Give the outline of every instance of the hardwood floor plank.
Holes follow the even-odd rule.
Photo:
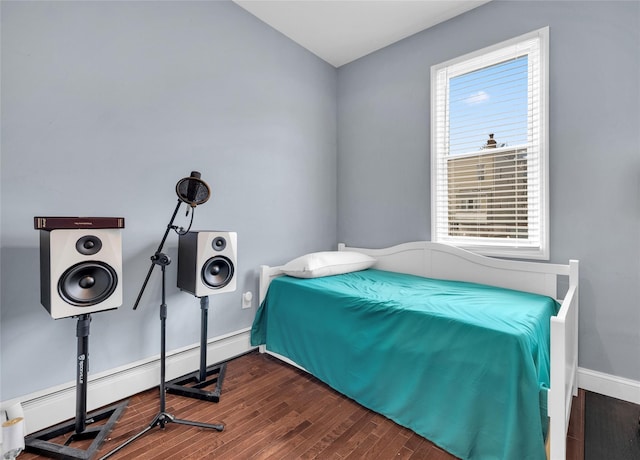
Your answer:
[[[299,447],[304,450],[304,443],[308,442],[309,438],[302,435],[313,426],[313,413],[310,411],[300,411],[293,420],[296,424],[292,424],[284,431],[280,430],[273,432],[274,435],[268,443],[259,451],[259,458],[281,458],[290,454],[292,449]]]
[[[388,439],[381,438],[377,447],[380,450],[374,449],[373,454],[374,458],[385,459],[397,458],[401,450],[402,450],[408,439],[408,433],[403,430],[392,434],[392,430],[390,430]]]
[[[374,445],[378,442],[380,438],[372,432],[367,435],[363,442],[356,446],[354,450],[345,457],[345,459],[354,460],[366,458],[369,458],[369,453]]]
[[[597,460],[605,458],[609,460],[621,460],[640,459],[640,428],[638,424],[640,415],[640,406],[629,402],[590,392],[586,392],[585,403],[586,422],[585,427],[585,460]]]
[[[347,430],[351,426],[354,414],[362,415],[363,408],[357,405],[350,400],[343,400],[338,406],[335,417],[331,419],[332,422],[325,425],[326,428],[324,436],[320,439],[309,449],[300,455],[300,459],[311,459],[316,458]]]
[[[326,453],[337,456],[340,458],[344,458],[357,448],[365,440],[369,433],[374,427],[371,421],[371,417],[364,413],[363,416],[352,424],[334,443],[325,450]]]
[[[305,428],[300,430],[287,444],[280,445],[273,453],[266,453],[264,458],[271,459],[279,459],[283,458],[287,455],[295,456],[301,454],[310,448],[326,430],[326,427],[334,417],[332,406],[335,402],[334,394],[325,394],[312,404],[306,405],[307,410],[301,410],[301,415],[305,417]]]
[[[436,446],[432,445],[427,456],[423,458],[426,460],[450,460],[457,457],[455,457],[441,449]]]
[[[425,442],[417,446],[413,454],[409,458],[409,460],[427,460],[432,458],[434,449],[437,449],[431,443],[425,440]]]
[[[585,422],[585,391],[580,390],[577,397],[573,398],[571,413],[567,436],[567,456],[566,460],[584,460],[584,444],[585,436],[584,432]]]

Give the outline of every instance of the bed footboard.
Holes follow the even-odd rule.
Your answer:
[[[578,296],[578,262],[571,260],[570,265],[570,286],[557,316],[551,318],[551,361],[550,365],[551,379],[548,400],[550,423],[549,435],[550,439],[550,460],[564,460],[566,456],[566,439],[570,416],[573,397],[577,396],[578,338],[579,305]]]

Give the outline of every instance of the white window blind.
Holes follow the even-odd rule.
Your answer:
[[[548,27],[477,52],[432,67],[432,239],[468,248],[487,255],[533,258],[548,258],[547,153],[547,67]]]

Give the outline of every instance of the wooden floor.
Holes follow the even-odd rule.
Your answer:
[[[446,460],[455,458],[418,435],[344,397],[313,377],[267,355],[252,352],[228,363],[219,404],[168,394],[166,400],[166,411],[177,418],[213,424],[222,423],[226,426],[222,432],[168,422],[164,428],[155,427],[109,458],[114,459],[298,459],[401,459]],[[159,411],[159,397],[157,388],[132,396],[126,409],[94,458],[98,459],[148,427]],[[567,441],[569,452],[568,459],[582,460],[584,440],[584,394],[576,399]],[[27,452],[20,456],[21,460],[44,458]],[[81,441],[71,445],[84,450],[89,441]]]
[[[636,460],[640,459],[640,405],[591,392],[586,392],[585,405],[585,460]]]

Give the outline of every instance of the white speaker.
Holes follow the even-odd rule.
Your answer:
[[[217,294],[236,291],[237,234],[233,232],[219,231],[193,231],[179,236],[178,261],[178,278],[177,285],[180,289],[199,297]]]
[[[112,309],[121,306],[123,300],[122,279],[122,249],[121,230],[117,228],[95,229],[64,229],[40,230],[40,266],[41,302],[54,319],[74,316]]]

